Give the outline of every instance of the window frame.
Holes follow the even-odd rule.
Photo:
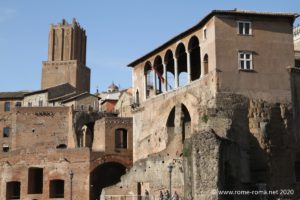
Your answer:
[[[243,20],[238,20],[237,23],[237,33],[238,35],[251,36],[252,34],[252,23],[251,21]],[[245,24],[249,24],[249,33],[246,33],[246,29]],[[240,33],[240,24],[242,24],[242,33]]]
[[[251,51],[238,51],[238,66],[239,70],[248,71],[252,71],[254,70],[253,61],[253,52]],[[250,61],[250,67],[248,70],[247,66],[247,62]],[[248,54],[250,55],[250,58],[246,58],[247,53]],[[244,63],[242,67],[241,61],[245,62]],[[242,59],[241,56],[241,55],[244,55]]]
[[[41,107],[43,107],[43,100],[39,100],[38,102],[38,106]]]
[[[6,153],[10,151],[10,148],[8,144],[4,143],[3,145],[2,143],[2,150],[5,154]]]
[[[11,108],[11,103],[9,101],[5,101],[4,106],[4,112],[10,112]]]
[[[15,103],[15,107],[19,108],[22,107],[22,102],[20,101],[18,101]]]
[[[10,137],[10,127],[3,127],[3,137],[6,138]],[[5,131],[8,130],[8,133]]]

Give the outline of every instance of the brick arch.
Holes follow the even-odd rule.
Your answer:
[[[186,107],[189,112],[191,119],[191,131],[195,130],[198,127],[194,127],[194,124],[198,124],[199,122],[199,117],[197,117],[199,114],[198,110],[196,106],[200,104],[199,101],[199,99],[193,95],[188,93],[186,93],[186,94],[179,97],[179,96],[174,97],[172,100],[170,98],[171,103],[168,104],[168,112],[165,112],[161,119],[162,119],[166,122],[167,122],[169,115],[173,107],[174,107],[177,105],[182,104]]]
[[[185,106],[189,112],[191,119],[191,132],[192,134],[194,129],[195,131],[196,127],[194,127],[194,124],[198,124],[199,123],[199,119],[198,114],[199,116],[198,110],[196,106],[197,105],[199,105],[199,99],[194,96],[190,94],[186,94],[179,98],[178,101],[180,101],[181,104],[185,105]]]
[[[114,163],[118,163],[124,166],[128,169],[132,167],[132,159],[128,159],[127,157],[115,155],[102,155],[102,156],[98,158],[91,162],[90,171],[91,172],[99,166],[105,163],[109,163],[113,162]]]
[[[121,182],[121,178],[126,172],[126,166],[118,162],[109,162],[107,161],[103,163],[94,168],[90,173],[90,183],[91,187],[90,192],[90,200],[94,200],[98,199],[101,193],[103,188],[111,186],[117,184],[120,180]]]

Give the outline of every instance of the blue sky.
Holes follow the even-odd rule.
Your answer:
[[[106,90],[107,86],[113,82],[123,88],[131,87],[131,68],[126,68],[127,64],[145,54],[179,33],[194,25],[213,9],[240,9],[264,11],[293,12],[300,13],[300,4],[298,0],[216,0],[117,0],[50,0],[46,1],[36,0],[0,0],[0,70],[1,74],[0,85],[0,91],[40,90],[42,62],[47,60],[48,31],[51,23],[56,24],[64,18],[69,22],[74,18],[86,29],[88,38],[87,51],[87,66],[92,69],[91,84],[91,92],[95,92],[97,84],[100,91]],[[300,23],[299,18],[295,23]]]

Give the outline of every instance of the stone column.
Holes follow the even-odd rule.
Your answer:
[[[203,55],[201,51],[201,47],[200,49],[200,78],[202,78],[204,74],[204,65],[203,61],[202,56]]]
[[[154,69],[152,69],[153,75],[153,91],[155,96],[156,94],[156,89],[157,91],[156,86],[156,73]]]
[[[174,78],[175,82],[174,87],[175,89],[179,87],[179,83],[178,70],[178,62],[176,56],[174,56],[174,75],[175,77]]]
[[[147,75],[147,71],[145,75],[144,73],[144,100],[148,99],[147,98],[147,80],[148,82],[147,78],[148,79]]]
[[[192,82],[191,81],[191,61],[190,54],[190,50],[188,50],[186,51],[187,57],[187,69],[188,79],[188,83]]]
[[[167,87],[167,68],[166,70],[167,66],[163,61],[163,71],[164,85],[164,91],[166,92],[168,90]]]

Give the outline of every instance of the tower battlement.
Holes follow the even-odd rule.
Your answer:
[[[90,90],[90,69],[86,65],[86,47],[87,39],[86,32],[74,18],[70,25],[64,18],[60,23],[56,24],[51,24],[50,27],[48,45],[48,60],[43,63],[42,85],[42,89],[52,87],[66,83],[68,83],[75,87],[79,92],[85,92]],[[66,61],[77,61],[74,65]]]

